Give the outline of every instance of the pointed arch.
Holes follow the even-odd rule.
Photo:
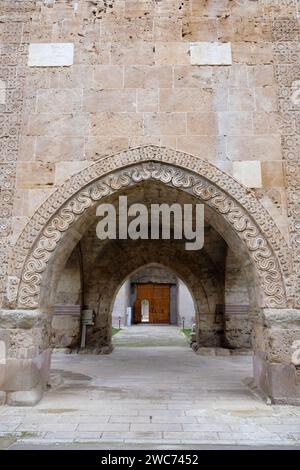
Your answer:
[[[247,250],[261,285],[264,306],[276,308],[286,307],[291,304],[290,254],[286,243],[272,218],[260,203],[254,193],[209,162],[181,152],[161,147],[145,146],[119,153],[96,162],[73,176],[57,189],[37,210],[21,234],[15,246],[10,281],[11,288],[8,296],[12,306],[23,308],[38,308],[42,275],[45,271],[49,262],[56,252],[63,234],[80,218],[85,211],[89,210],[102,199],[122,189],[132,187],[144,181],[155,181],[188,193],[207,205],[225,221]]]

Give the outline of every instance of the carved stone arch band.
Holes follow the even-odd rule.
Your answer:
[[[15,299],[19,307],[28,308],[38,308],[42,275],[62,236],[81,215],[84,211],[103,198],[123,188],[129,187],[143,181],[152,180],[189,192],[210,206],[226,220],[246,246],[255,266],[264,293],[266,307],[286,307],[291,285],[289,277],[291,267],[287,245],[273,220],[257,199],[254,194],[229,176],[208,162],[184,153],[160,147],[148,146],[122,152],[96,162],[72,177],[61,186],[43,203],[30,220],[20,236],[15,248],[12,271],[18,285],[15,291]]]

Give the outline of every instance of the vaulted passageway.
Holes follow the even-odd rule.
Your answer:
[[[98,220],[94,214],[87,219],[86,230],[71,254],[64,268],[54,269],[53,283],[57,287],[53,298],[49,297],[50,291],[45,291],[51,304],[60,306],[59,313],[63,312],[63,304],[79,304],[93,310],[95,315],[94,326],[87,327],[87,337],[86,346],[90,351],[105,353],[111,350],[111,332],[114,304],[118,291],[125,281],[131,278],[140,270],[148,266],[160,266],[173,273],[186,284],[194,301],[197,346],[218,347],[246,348],[251,346],[251,331],[249,316],[256,304],[255,287],[251,265],[245,252],[235,256],[222,236],[214,227],[214,212],[205,208],[204,245],[201,250],[189,251],[185,249],[185,239],[175,241],[173,233],[170,240],[130,240],[99,240],[96,233]],[[128,197],[128,206],[142,201],[150,209],[152,203],[187,204],[196,205],[196,198],[166,187],[159,183],[147,182],[121,193]],[[78,347],[78,338],[79,328],[73,335],[71,347]],[[118,196],[105,199],[118,209]],[[138,305],[132,302],[132,308],[136,310],[131,323],[137,323]],[[227,235],[232,247],[237,243],[236,239]],[[217,229],[222,233],[220,222]],[[226,324],[229,335],[226,339]]]
[[[22,234],[15,255],[16,271],[21,277],[17,289],[10,299],[10,307],[27,309],[22,314],[34,319],[29,334],[34,344],[32,351],[39,352],[32,364],[40,364],[35,374],[26,380],[27,391],[33,390],[33,399],[28,398],[28,402],[36,401],[40,397],[48,375],[51,350],[51,322],[58,298],[65,299],[60,304],[79,306],[79,311],[88,309],[94,313],[93,323],[87,326],[86,352],[106,354],[112,351],[111,335],[113,306],[118,290],[126,280],[141,268],[153,264],[159,264],[172,271],[186,283],[193,297],[195,306],[196,340],[195,349],[206,347],[225,347],[231,349],[252,346],[254,351],[254,375],[256,384],[267,396],[280,401],[286,394],[292,401],[296,394],[296,382],[295,367],[289,363],[290,345],[285,350],[272,338],[278,333],[276,315],[282,315],[290,304],[287,260],[284,256],[285,243],[279,233],[277,239],[267,231],[269,215],[251,192],[212,165],[181,153],[146,146],[94,164],[76,175],[44,203],[48,220],[39,217],[42,207],[33,219],[42,226],[34,238],[29,226]],[[204,245],[200,251],[185,250],[185,239],[156,240],[99,240],[96,235],[97,219],[96,211],[99,201],[117,206],[120,196],[128,196],[128,206],[141,202],[148,208],[152,203],[205,204]],[[13,400],[15,387],[21,386],[8,385]],[[27,365],[31,367],[30,357]],[[15,367],[21,367],[17,361]],[[24,252],[25,245],[29,248]]]

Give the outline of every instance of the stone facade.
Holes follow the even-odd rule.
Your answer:
[[[188,284],[195,300],[198,345],[205,346],[219,340],[238,348],[241,337],[248,345],[251,330],[256,384],[275,402],[299,402],[300,373],[297,350],[300,338],[299,241],[299,26],[296,0],[221,1],[175,0],[147,1],[117,0],[112,1],[26,0],[0,0],[0,70],[1,146],[0,199],[1,212],[0,237],[1,274],[0,295],[0,338],[5,351],[5,360],[0,362],[0,389],[6,392],[7,403],[35,403],[40,397],[47,378],[50,356],[51,318],[55,304],[91,304],[97,313],[95,327],[89,336],[90,345],[98,352],[111,351],[111,308],[117,289],[132,272],[148,263],[160,263],[173,270]],[[207,242],[202,252],[193,257],[174,241],[99,245],[93,253],[88,249],[95,220],[95,207],[101,199],[115,203],[120,191],[136,202],[159,201],[204,202],[206,206]],[[68,277],[75,249],[78,276],[74,279]],[[91,269],[98,273],[98,284],[90,277]],[[61,287],[71,282],[72,288],[65,290]]]

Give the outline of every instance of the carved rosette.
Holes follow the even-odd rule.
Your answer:
[[[246,246],[258,274],[265,297],[266,306],[281,308],[286,305],[286,296],[282,273],[289,274],[288,252],[285,243],[271,218],[253,194],[233,179],[209,163],[187,155],[183,153],[150,146],[127,151],[108,159],[97,162],[73,177],[53,194],[40,208],[21,236],[16,248],[15,273],[19,268],[21,281],[18,292],[18,305],[27,308],[38,307],[41,281],[49,260],[53,255],[62,236],[81,215],[95,203],[121,189],[132,186],[143,181],[152,180],[189,192],[211,207],[225,219]],[[111,164],[120,168],[111,172]],[[175,164],[185,166],[185,168],[178,168]],[[271,235],[266,238],[265,231]],[[24,253],[28,254],[24,262]],[[168,164],[168,159],[172,164]]]

